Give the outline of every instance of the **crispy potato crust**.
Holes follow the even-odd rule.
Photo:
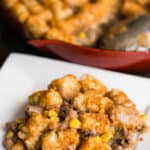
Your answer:
[[[20,23],[23,30],[27,37],[31,39],[57,39],[65,41],[71,43],[82,45],[90,45],[94,43],[102,32],[101,27],[102,24],[108,24],[115,16],[118,6],[118,0],[98,0],[94,1],[84,0],[63,0],[59,1],[51,0],[2,0],[2,6],[5,10],[6,15],[9,12],[18,23]]]

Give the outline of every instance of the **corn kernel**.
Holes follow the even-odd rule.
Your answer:
[[[48,113],[48,116],[51,117],[58,117],[58,115],[56,111],[52,110],[51,109]]]
[[[17,119],[16,122],[18,124],[20,124],[24,122],[24,120],[22,119]]]
[[[55,110],[52,110],[48,111],[44,111],[44,115],[50,117],[50,120],[55,122],[59,122],[59,118],[57,112]]]
[[[54,117],[54,116],[49,119],[52,121],[59,122],[59,117]]]
[[[86,34],[84,32],[80,32],[79,35],[78,35],[81,40],[86,38]]]
[[[77,118],[74,118],[70,120],[69,124],[70,128],[79,128],[81,123],[80,122]]]
[[[147,120],[147,116],[145,115],[141,115],[141,119],[142,121],[146,121]]]
[[[107,133],[101,136],[102,143],[103,142],[109,142],[110,140],[113,136],[114,135],[110,132]]]
[[[11,131],[9,131],[6,136],[8,138],[12,138],[14,135],[15,134]]]
[[[99,142],[102,142],[102,140],[100,136],[96,136],[96,140]]]
[[[113,136],[115,133],[115,129],[114,128],[110,131]]]

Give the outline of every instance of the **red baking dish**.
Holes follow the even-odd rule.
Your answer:
[[[38,49],[38,50],[43,52],[68,61],[74,62],[80,64],[101,68],[119,71],[123,72],[138,73],[146,73],[150,72],[150,51],[144,52],[128,52],[122,51],[106,50],[102,50],[94,48],[90,48],[71,44],[56,40],[32,40],[28,41],[28,45],[29,44]]]

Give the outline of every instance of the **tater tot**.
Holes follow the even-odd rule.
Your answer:
[[[25,148],[21,141],[17,141],[16,144],[13,145],[11,150],[25,150]]]
[[[30,11],[30,12],[34,14],[39,13],[41,13],[44,9],[37,0],[21,0],[27,7]]]
[[[76,96],[80,90],[80,85],[76,77],[77,76],[71,75],[67,75],[63,77],[55,80],[49,85],[49,88],[53,88],[58,91],[59,91],[63,98],[67,100],[69,100]]]
[[[92,90],[91,91],[87,91],[83,94],[80,93],[74,98],[73,103],[74,107],[80,111],[84,111],[97,112],[103,112],[108,110],[108,108],[109,110],[112,104],[113,106],[113,102],[107,97],[104,97],[101,95],[102,94],[96,91]]]
[[[97,90],[103,94],[105,93],[107,89],[105,85],[98,80],[93,76],[86,74],[82,76],[80,80],[81,88],[81,90],[85,92],[85,91],[90,90]]]
[[[60,145],[58,142],[57,134],[53,131],[49,132],[43,135],[42,138],[41,142],[42,146],[41,145],[42,149],[43,150],[61,150]]]
[[[101,116],[101,115],[97,113],[93,114],[95,113],[85,113],[81,114],[79,118],[81,122],[81,130],[84,131],[93,131],[95,133],[102,134],[108,131],[109,131],[110,127],[110,122],[107,116],[105,115]]]
[[[79,143],[79,135],[76,129],[66,129],[68,130],[60,131],[58,134],[58,140],[60,144],[60,147],[65,150],[69,149],[74,150],[76,150],[77,146]]]
[[[115,104],[124,104],[129,101],[129,99],[127,95],[123,92],[120,90],[116,89],[112,89],[112,90],[106,93],[106,97],[107,96],[114,101]]]
[[[79,150],[111,150],[111,147],[106,144],[102,143],[99,139],[98,137],[89,137],[89,138],[82,142],[81,147],[80,145]]]
[[[53,89],[50,89],[46,91],[39,91],[34,93],[30,96],[29,97],[29,103],[32,105],[39,105],[43,107],[48,109],[53,108],[59,108],[61,106],[63,101],[62,98],[58,92]]]
[[[13,12],[15,18],[18,18],[19,23],[23,23],[28,19],[29,15],[29,11],[28,11],[26,6],[21,3],[17,2],[19,3],[17,3],[11,8]]]
[[[29,17],[26,21],[24,25],[25,30],[26,28],[29,30],[26,30],[26,33],[29,34],[28,36],[32,35],[33,36],[37,38],[41,38],[44,34],[46,34],[49,28],[47,24],[44,20],[40,19],[41,18],[37,15],[33,15]]]
[[[24,140],[25,145],[27,148],[28,149],[36,149],[38,147],[37,143],[40,137],[44,131],[47,127],[49,122],[49,119],[46,118],[41,115],[42,114],[36,113],[32,113],[32,115],[26,123],[27,124],[23,125],[18,133],[18,137],[22,140]]]
[[[59,108],[62,104],[63,101],[59,93],[56,91],[52,89],[49,89],[48,91],[44,93],[43,97],[41,97],[40,106],[44,107],[45,108]]]

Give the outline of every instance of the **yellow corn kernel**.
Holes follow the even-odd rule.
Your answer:
[[[24,120],[19,118],[19,119],[16,120],[16,123],[19,124],[23,123],[24,121]]]
[[[106,143],[110,141],[110,140],[113,136],[114,135],[110,132],[107,133],[101,136],[101,138],[102,142],[106,142]]]
[[[49,110],[45,111],[44,110],[44,115],[50,117],[50,120],[55,122],[59,122],[59,118],[57,112],[54,110],[47,111]]]
[[[96,136],[96,140],[99,142],[102,142],[102,140],[100,136]]]
[[[69,124],[70,128],[79,128],[81,123],[80,122],[77,118],[74,118],[70,120]]]
[[[14,134],[12,131],[8,131],[7,135],[6,136],[7,138],[11,138],[15,135]]]
[[[54,116],[50,118],[50,120],[55,122],[59,122],[59,117],[54,117]]]
[[[110,131],[113,136],[115,133],[115,129],[114,128]]]
[[[146,121],[147,120],[147,116],[145,115],[141,115],[141,119],[142,121]]]
[[[78,35],[81,40],[86,38],[86,34],[84,32],[80,32],[79,35]]]
[[[58,117],[58,115],[56,111],[52,110],[51,109],[48,113],[48,116],[51,117]]]

